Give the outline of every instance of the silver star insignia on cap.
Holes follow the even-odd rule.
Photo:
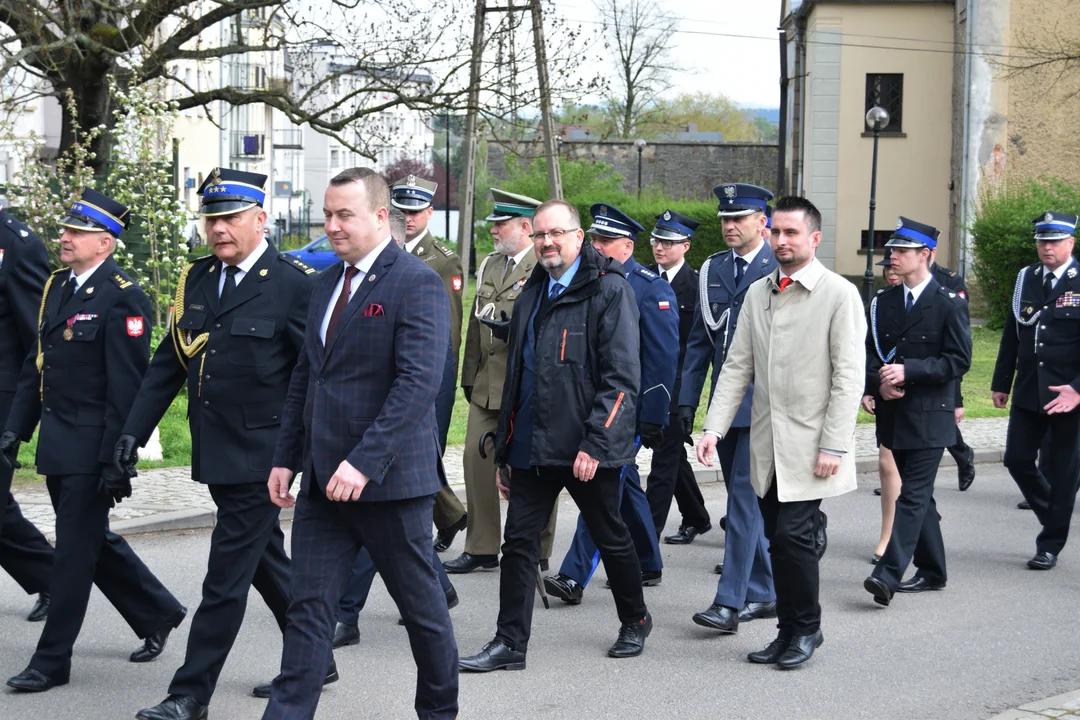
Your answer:
[[[1054,218],[1052,213],[1048,212],[1047,212],[1044,217],[1044,222],[1048,223],[1053,222]]]

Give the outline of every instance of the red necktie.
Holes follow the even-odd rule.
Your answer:
[[[784,292],[793,282],[792,278],[788,277],[782,277],[779,282],[779,288],[780,292]]]
[[[325,342],[324,344],[328,346],[332,338],[341,315],[350,300],[351,288],[351,281],[358,274],[359,270],[352,265],[348,265],[345,269],[344,281],[341,293],[338,297],[332,312],[327,328]]]

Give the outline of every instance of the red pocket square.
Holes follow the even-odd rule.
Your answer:
[[[384,316],[385,312],[383,306],[372,302],[371,304],[367,305],[362,312],[362,317],[371,317]]]

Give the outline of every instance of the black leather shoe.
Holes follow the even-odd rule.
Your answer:
[[[452,560],[443,563],[443,567],[448,574],[465,574],[481,568],[486,569],[493,569],[499,567],[499,560],[497,555],[473,555],[467,552],[462,552],[460,556]]]
[[[693,614],[692,619],[695,624],[720,631],[727,634],[733,634],[737,632],[740,621],[740,612],[736,609],[713,603],[707,610]]]
[[[470,672],[489,672],[495,670],[523,670],[526,666],[525,653],[513,650],[502,641],[497,639],[486,644],[481,652],[472,656],[459,658],[459,670]]]
[[[165,648],[170,633],[180,625],[186,616],[187,608],[181,607],[161,629],[144,639],[144,643],[142,647],[133,652],[129,658],[131,662],[140,663],[151,661],[161,654]]]
[[[351,625],[346,623],[338,622],[336,625],[332,642],[333,650],[342,647],[359,644],[360,633],[357,625]]]
[[[1032,510],[1030,503],[1025,499],[1017,503],[1017,508],[1023,510]]]
[[[680,545],[692,543],[696,536],[706,533],[712,529],[712,524],[707,524],[702,526],[681,525],[676,533],[664,537],[664,542],[670,544],[675,544]]]
[[[440,553],[446,551],[452,544],[458,532],[467,528],[467,512],[456,523],[444,529],[437,532],[433,542],[435,550]]]
[[[784,670],[788,670],[796,668],[806,663],[812,656],[815,650],[823,644],[823,636],[820,630],[810,635],[794,636],[783,655],[777,661],[777,668]]]
[[[780,634],[765,648],[760,651],[749,653],[747,657],[751,663],[762,664],[775,664],[785,652],[792,639],[791,635]]]
[[[876,496],[881,496],[881,489],[879,486],[878,488],[874,488],[873,493]]]
[[[826,551],[828,543],[827,532],[827,515],[823,512],[819,510],[820,520],[815,539],[815,548],[818,560],[822,559]]]
[[[53,678],[31,668],[27,668],[22,672],[17,675],[12,677],[7,680],[7,685],[22,692],[43,692],[55,687],[68,684],[68,679],[59,679]]]
[[[272,682],[267,682],[254,687],[251,694],[255,697],[265,699],[269,699],[271,695]],[[323,686],[330,684],[339,680],[339,675],[336,666],[336,661],[332,659],[328,668],[327,673],[324,679]]]
[[[747,622],[756,619],[760,619],[776,617],[776,601],[770,602],[748,602],[739,613],[739,622]]]
[[[870,575],[864,581],[864,588],[873,595],[875,602],[883,606],[888,606],[894,594],[893,590],[883,581]]]
[[[727,523],[727,519],[726,515],[722,516],[718,523],[721,529],[722,530],[726,532]]]
[[[189,696],[175,695],[169,695],[163,702],[156,706],[140,710],[136,715],[137,720],[205,720],[208,716],[208,706],[200,704],[196,699]]]
[[[1039,551],[1027,562],[1027,566],[1032,569],[1041,570],[1048,570],[1054,568],[1057,562],[1057,558],[1055,554],[1045,551]]]
[[[621,626],[617,640],[608,652],[608,656],[614,658],[625,658],[637,656],[643,652],[645,640],[651,632],[653,625],[651,615],[647,613],[641,620],[630,623],[625,623]]]
[[[38,622],[44,620],[47,616],[50,603],[50,597],[49,593],[40,593],[32,609],[26,619],[31,622]]]
[[[720,563],[715,565],[714,569],[714,573],[718,575],[722,575],[723,571],[723,563]]]
[[[900,583],[897,587],[897,592],[906,593],[917,593],[945,589],[946,583],[942,581],[933,581],[923,576],[916,575],[906,581]]]
[[[582,602],[583,592],[582,586],[565,574],[560,573],[554,576],[548,576],[544,578],[544,586],[549,595],[552,595],[572,605],[577,605]]]
[[[974,462],[975,456],[973,448],[969,446],[962,462],[958,462],[958,485],[960,491],[966,491],[972,484],[975,478],[975,466]]]

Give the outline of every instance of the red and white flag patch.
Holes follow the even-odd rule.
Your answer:
[[[139,337],[143,335],[144,329],[144,318],[141,316],[136,316],[134,317],[127,317],[126,322],[126,330],[128,335],[132,337]]]
[[[451,277],[453,290],[460,293],[463,287],[462,276],[455,276]]]
[[[668,310],[670,309],[670,305],[669,301],[659,301],[658,306],[660,310]]]

